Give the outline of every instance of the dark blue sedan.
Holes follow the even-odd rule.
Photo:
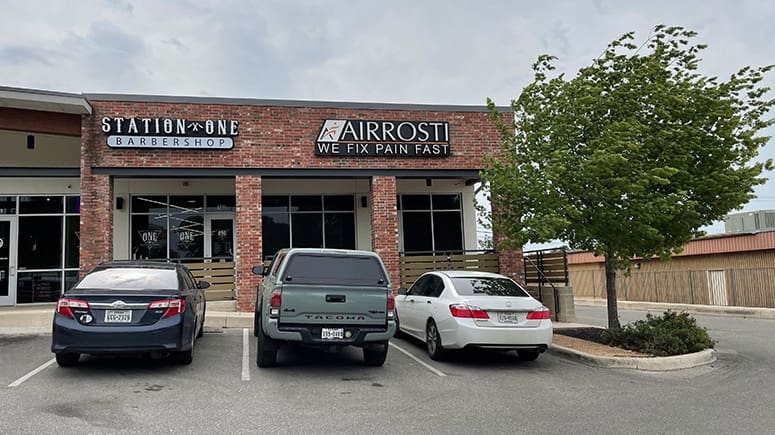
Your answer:
[[[59,299],[53,321],[52,348],[59,366],[65,367],[77,365],[81,354],[105,354],[144,353],[170,355],[179,363],[188,364],[192,362],[195,339],[203,335],[206,304],[203,290],[209,287],[208,283],[195,280],[191,273],[184,265],[149,261],[115,261],[101,264],[93,269]]]

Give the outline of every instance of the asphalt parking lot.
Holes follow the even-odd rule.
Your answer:
[[[296,347],[281,349],[278,368],[260,369],[255,365],[255,339],[246,329],[209,329],[196,346],[194,363],[183,367],[161,359],[83,357],[79,367],[64,369],[51,362],[50,335],[0,336],[0,433],[56,433],[67,427],[82,433],[456,433],[652,433],[767,432],[774,422],[771,413],[764,413],[767,402],[730,406],[724,396],[738,401],[743,395],[762,394],[772,403],[771,388],[752,389],[752,382],[740,378],[747,370],[747,360],[734,352],[720,352],[717,364],[660,374],[591,367],[546,353],[533,362],[519,361],[514,353],[470,352],[455,355],[443,362],[430,361],[419,342],[393,339],[385,367],[363,366],[359,348],[332,354]]]

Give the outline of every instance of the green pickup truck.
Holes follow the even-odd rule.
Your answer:
[[[345,346],[361,346],[366,365],[382,366],[387,356],[389,338],[393,336],[396,326],[394,320],[394,298],[388,275],[379,256],[373,252],[352,250],[293,248],[278,251],[268,267],[257,266],[252,269],[254,273],[263,276],[257,292],[255,311],[254,333],[257,337],[257,365],[262,368],[276,365],[278,348],[284,343],[294,342],[333,351]]]

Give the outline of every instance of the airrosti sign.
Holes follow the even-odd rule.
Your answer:
[[[110,148],[162,148],[185,149],[233,149],[233,137],[238,135],[239,121],[222,119],[205,121],[168,118],[143,118],[103,117],[101,121],[101,129],[107,136],[107,143]]]
[[[330,120],[326,119],[323,123],[316,141],[315,154],[321,156],[365,156],[414,157],[445,157],[450,156],[449,123],[436,121],[384,121],[362,120]]]

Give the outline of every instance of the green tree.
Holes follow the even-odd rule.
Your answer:
[[[567,81],[562,74],[550,77],[555,57],[542,54],[533,66],[534,79],[511,104],[514,119],[505,117],[488,98],[490,114],[502,133],[502,148],[486,157],[482,177],[494,212],[482,210],[497,236],[499,248],[519,248],[528,242],[565,241],[573,248],[591,250],[605,258],[609,328],[620,328],[616,297],[616,270],[629,272],[630,258],[658,256],[666,260],[699,233],[699,229],[753,199],[753,187],[766,181],[761,172],[771,169],[772,161],[755,162],[759,149],[770,139],[756,134],[774,122],[766,117],[775,100],[765,98],[769,89],[759,82],[772,67],[742,68],[724,81],[698,73],[699,53],[705,46],[691,42],[697,33],[680,27],[658,26],[640,46],[634,45],[635,33],[627,33],[610,43],[602,55]]]

